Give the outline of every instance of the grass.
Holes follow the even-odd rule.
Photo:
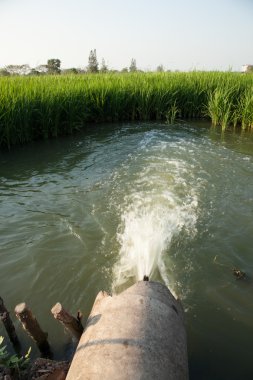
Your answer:
[[[123,74],[104,74],[28,77],[0,77],[0,146],[9,146],[42,138],[46,139],[52,137],[69,134],[89,123],[127,121],[166,120],[173,123],[176,118],[186,119],[199,118],[206,118],[211,120],[214,125],[221,125],[223,130],[230,125],[244,129],[253,128],[253,75],[243,75],[239,73],[203,72],[193,72],[189,73],[145,73]]]

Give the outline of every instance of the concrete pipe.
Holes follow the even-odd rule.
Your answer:
[[[142,379],[149,380],[183,380],[188,379],[188,370],[186,336],[183,321],[183,311],[180,302],[176,300],[166,286],[156,282],[142,281],[132,286],[119,295],[112,296],[100,291],[95,301],[84,332],[81,338],[75,354],[66,380],[82,380],[86,379],[93,380],[138,380]]]

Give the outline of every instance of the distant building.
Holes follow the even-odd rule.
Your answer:
[[[242,66],[241,72],[244,73],[253,72],[253,65],[247,64],[246,64]]]

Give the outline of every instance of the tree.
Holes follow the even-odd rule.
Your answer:
[[[156,71],[159,72],[164,72],[164,67],[161,63],[159,66],[158,64]]]
[[[244,72],[249,73],[253,73],[253,65],[247,65],[246,71]]]
[[[102,58],[100,72],[103,73],[107,73],[108,71],[108,67],[105,62],[104,58]]]
[[[132,57],[131,63],[129,68],[129,72],[136,72],[137,70],[136,60],[133,58]]]
[[[39,75],[43,75],[48,73],[48,65],[47,65],[42,64],[38,66],[34,69],[38,72],[39,72]]]
[[[42,73],[34,68],[32,68],[29,74],[31,76],[37,76],[41,74]]]
[[[58,59],[49,59],[47,62],[48,73],[51,74],[60,74],[61,70],[60,68],[61,64],[61,61]]]
[[[1,68],[0,71],[0,76],[10,76],[10,75],[9,71],[5,68]]]
[[[22,65],[9,65],[4,68],[9,72],[10,75],[26,75],[30,73],[31,69],[29,65],[28,64],[24,64]]]
[[[79,73],[78,69],[73,67],[74,68],[70,68],[62,70],[62,74],[68,75],[69,74],[77,74]]]
[[[88,60],[88,64],[87,71],[90,73],[97,73],[98,71],[98,63],[96,53],[96,49],[92,50],[91,49],[90,54]]]
[[[128,73],[128,69],[129,68],[125,67],[123,68],[122,68],[121,72],[124,73]]]

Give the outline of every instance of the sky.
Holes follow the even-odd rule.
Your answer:
[[[77,67],[84,68],[88,63],[88,57],[91,50],[96,49],[99,63],[103,57],[110,69],[121,69],[129,66],[132,58],[136,59],[137,67],[144,70],[155,70],[161,63],[167,70],[228,70],[239,71],[243,64],[253,64],[253,0],[88,0],[0,0],[0,67],[12,64],[28,64],[32,67],[44,64],[51,58],[60,58],[63,68]]]

